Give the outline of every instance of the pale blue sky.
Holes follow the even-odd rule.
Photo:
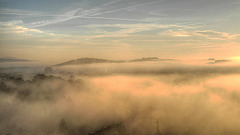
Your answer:
[[[190,56],[199,57],[203,56],[208,57],[212,55],[218,57],[237,57],[240,39],[240,21],[240,0],[140,0],[44,0],[0,0],[0,26],[1,30],[0,47],[1,53],[0,57],[16,57],[25,58],[30,57],[34,59],[46,60],[46,55],[49,55],[49,61],[59,61],[72,58],[89,56],[107,58],[105,57],[122,58],[142,57],[152,55],[160,57],[186,57]],[[224,48],[228,48],[226,52],[221,52]]]

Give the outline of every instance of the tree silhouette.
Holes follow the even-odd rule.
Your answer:
[[[62,119],[59,124],[59,131],[65,135],[69,134],[68,133],[68,127],[66,121],[63,119]]]

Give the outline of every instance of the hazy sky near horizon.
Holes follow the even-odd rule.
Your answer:
[[[161,58],[183,58],[202,59],[212,57],[223,59],[240,59],[240,0],[139,0],[57,0],[0,0],[0,57],[13,57],[25,59],[38,60],[43,63],[50,62],[61,62],[66,60],[84,57],[95,57],[115,59],[129,59],[139,57],[155,56]]]

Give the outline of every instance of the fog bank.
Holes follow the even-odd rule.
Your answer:
[[[148,74],[142,72],[138,73],[130,68],[126,69],[133,72],[118,73],[103,75],[85,75],[77,74],[72,70],[71,76],[60,77],[59,73],[52,75],[39,74],[28,80],[21,79],[21,76],[15,76],[6,74],[1,75],[0,92],[0,134],[23,135],[80,135],[97,134],[136,135],[155,134],[158,128],[161,133],[165,135],[178,135],[182,134],[197,135],[224,135],[229,134],[236,135],[240,133],[239,126],[240,111],[239,107],[240,101],[240,76],[236,67],[225,67],[213,68],[199,67],[195,68],[191,67],[185,68],[181,67],[177,68],[164,68],[160,69],[152,67],[144,69]],[[157,128],[156,120],[159,123]]]

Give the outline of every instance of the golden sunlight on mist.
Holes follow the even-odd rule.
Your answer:
[[[181,85],[177,86],[169,84],[163,82],[162,79],[168,79],[164,77],[165,76],[159,78],[152,76],[144,76],[140,77],[128,76],[112,76],[108,77],[103,77],[95,78],[92,80],[96,87],[101,89],[104,90],[120,92],[125,92],[130,93],[137,96],[164,96],[168,97],[173,94],[191,94],[198,93],[204,91],[203,87],[200,85]]]
[[[118,135],[151,135],[156,133],[156,119],[159,119],[159,131],[165,135],[177,135],[181,134],[198,135],[237,135],[240,133],[239,126],[240,111],[239,107],[240,101],[240,77],[238,68],[227,68],[217,67],[213,69],[204,67],[166,68],[160,70],[159,67],[149,65],[141,69],[138,64],[137,70],[131,66],[120,69],[119,66],[113,65],[109,67],[92,65],[85,67],[82,66],[78,67],[57,69],[55,74],[49,75],[39,74],[34,76],[32,80],[25,81],[18,77],[4,76],[1,77],[0,98],[0,116],[2,116],[4,125],[0,125],[0,133],[13,133],[17,135],[20,131],[24,134],[48,135],[87,135],[109,125],[114,125],[122,121],[124,128],[116,130],[102,131],[107,135],[111,135],[118,131]],[[69,79],[67,75],[65,79],[57,76],[69,73],[65,71],[75,71],[74,77]],[[103,70],[95,70],[101,68]]]
[[[236,56],[238,57],[232,57],[230,58],[238,63],[240,63],[240,56]]]

